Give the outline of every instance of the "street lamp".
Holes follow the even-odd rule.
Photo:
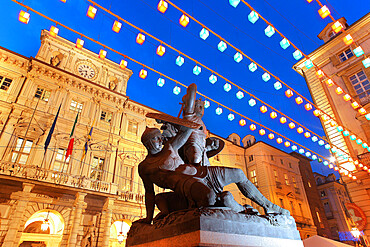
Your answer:
[[[356,228],[352,228],[351,232],[354,237],[354,238],[358,239],[361,234],[361,232]]]
[[[126,239],[126,235],[124,234],[123,233],[123,223],[125,222],[121,221],[121,230],[117,236],[118,243],[121,244],[122,244],[122,242]]]
[[[41,229],[42,231],[46,231],[49,227],[49,218],[48,220],[49,210],[46,217],[41,225]]]

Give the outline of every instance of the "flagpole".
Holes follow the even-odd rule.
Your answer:
[[[52,162],[53,161],[56,150],[56,148],[57,144],[55,143],[54,149],[49,165],[49,170],[51,170]],[[44,157],[46,156],[45,154]]]

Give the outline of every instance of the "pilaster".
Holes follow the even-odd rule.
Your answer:
[[[79,246],[77,243],[78,237],[78,233],[83,230],[83,225],[81,224],[82,220],[82,213],[83,211],[86,207],[87,206],[84,200],[87,193],[83,193],[79,192],[76,195],[76,197],[72,211],[71,216],[72,214],[71,221],[71,227],[69,233],[70,233],[68,242],[67,247],[72,247]]]
[[[99,229],[99,235],[100,237],[98,241],[98,247],[102,247],[109,246],[110,229],[112,222],[112,215],[114,203],[114,199],[112,198],[107,198],[103,207],[101,218],[101,221]]]

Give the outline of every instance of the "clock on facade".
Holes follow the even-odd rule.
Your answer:
[[[86,64],[80,64],[77,68],[78,73],[83,77],[87,79],[91,79],[95,77],[96,73],[94,69],[88,65]]]

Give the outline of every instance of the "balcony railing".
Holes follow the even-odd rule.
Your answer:
[[[89,190],[94,191],[112,194],[117,194],[117,185],[115,184],[103,181],[95,180],[90,179],[84,176],[74,175],[69,174],[46,169],[31,165],[21,165],[9,162],[0,162],[0,174],[6,175],[14,177],[26,178],[32,180],[41,181],[54,184],[58,184],[76,188],[81,188]]]
[[[310,218],[305,218],[307,217],[293,215],[294,219],[295,219],[296,223],[301,225],[308,226],[312,225],[311,220]]]
[[[120,200],[137,203],[144,204],[145,202],[145,198],[144,194],[135,193],[130,191],[118,190],[118,195]]]

